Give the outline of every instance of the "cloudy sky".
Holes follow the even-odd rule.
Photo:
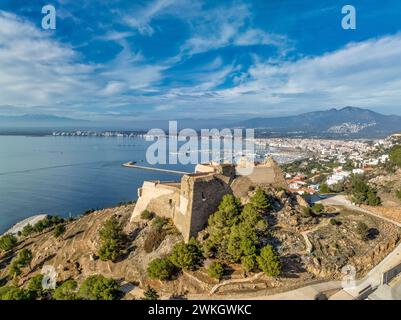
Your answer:
[[[241,118],[284,115],[351,105],[370,109],[387,114],[401,114],[401,2],[397,0],[320,0],[209,1],[205,0],[118,0],[114,1],[100,0],[0,0],[0,115],[48,114],[98,120],[117,119]],[[342,8],[346,4],[355,5],[357,15],[357,30],[345,30],[341,28]],[[42,7],[47,4],[53,4],[57,11],[57,30],[41,29]]]

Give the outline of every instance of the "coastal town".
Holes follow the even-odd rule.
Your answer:
[[[313,195],[319,192],[321,183],[325,183],[329,188],[337,185],[352,175],[362,175],[389,161],[389,155],[384,151],[391,149],[401,138],[401,134],[395,134],[383,139],[346,140],[324,139],[310,138],[306,139],[296,138],[255,138],[251,140],[255,147],[255,159],[263,159],[268,156],[272,156],[279,163],[283,165],[296,162],[299,166],[299,172],[285,172],[285,177],[291,191],[302,195]],[[51,134],[55,137],[103,137],[152,139],[157,137],[141,132],[109,131],[92,131],[78,130],[76,131],[58,131]],[[303,173],[302,167],[307,168],[308,176]],[[294,169],[289,165],[287,169]]]
[[[401,214],[398,210],[401,192],[398,178],[401,173],[400,134],[394,134],[384,139],[358,140],[303,139],[279,138],[255,138],[256,165],[252,174],[244,174],[240,169],[249,161],[244,158],[235,164],[213,162],[197,164],[194,172],[174,172],[183,176],[179,181],[144,181],[142,187],[138,189],[138,199],[109,209],[87,211],[84,215],[66,220],[57,216],[34,216],[23,221],[7,232],[1,239],[0,263],[17,248],[27,245],[32,237],[36,237],[33,248],[28,249],[30,264],[36,265],[49,258],[58,269],[58,279],[66,284],[71,277],[79,283],[89,266],[106,277],[125,279],[115,284],[116,292],[129,285],[132,289],[124,289],[125,299],[133,299],[152,294],[168,300],[175,294],[190,299],[226,299],[250,297],[268,299],[276,297],[288,298],[300,295],[301,299],[313,299],[320,295],[328,299],[381,299],[400,287],[397,278],[401,261],[397,260],[401,230]],[[30,272],[24,264],[16,265],[12,264],[1,272],[5,280],[15,278],[22,287],[38,272]],[[344,288],[339,281],[343,276],[342,269],[350,265],[357,269],[358,284],[350,289]],[[132,162],[124,164],[125,169],[164,171],[150,166],[137,166]],[[109,132],[98,136],[143,139],[147,136],[126,136],[122,133]],[[185,265],[179,256],[185,252],[194,256]],[[225,210],[236,212],[237,217],[225,218]],[[69,252],[76,252],[74,260],[64,261]],[[60,136],[88,135],[80,131]],[[269,262],[263,260],[262,254],[271,254]],[[284,270],[292,270],[290,279],[285,276]],[[78,230],[92,230],[80,237]],[[118,269],[108,269],[107,263],[115,265]],[[74,297],[80,293],[73,289],[70,293]],[[251,229],[247,223],[247,219],[255,224]],[[376,279],[386,276],[386,283]],[[306,288],[293,291],[293,286]],[[321,286],[315,286],[316,281],[322,282]],[[135,229],[137,234],[130,238]],[[313,294],[307,293],[313,287]]]

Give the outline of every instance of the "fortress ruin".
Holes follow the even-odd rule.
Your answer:
[[[287,184],[280,167],[270,156],[262,163],[254,163],[250,174],[241,169],[249,169],[249,163],[241,160],[237,165],[229,164],[220,164],[212,162],[205,164],[198,164],[195,169],[195,173],[183,175],[180,182],[145,181],[142,187],[138,189],[138,200],[131,218],[131,222],[138,218],[145,209],[159,216],[171,219],[186,241],[203,229],[207,223],[209,215],[216,211],[224,195],[231,194],[240,198],[246,197],[252,188],[270,186],[278,188],[287,188]]]

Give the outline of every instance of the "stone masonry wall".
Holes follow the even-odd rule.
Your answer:
[[[139,215],[142,211],[146,209],[155,213],[160,216],[171,218],[177,228],[182,234],[186,242],[193,236],[194,236],[206,226],[209,216],[216,211],[224,195],[229,194],[233,194],[237,197],[243,198],[247,196],[249,190],[258,186],[266,186],[270,185],[279,188],[288,188],[282,172],[277,164],[273,160],[269,160],[262,165],[256,166],[250,175],[234,177],[234,166],[222,166],[218,171],[219,173],[208,172],[185,175],[182,177],[180,187],[173,187],[169,185],[146,182],[140,190],[141,194],[139,198],[133,214],[133,218]]]

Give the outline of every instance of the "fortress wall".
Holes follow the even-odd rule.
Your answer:
[[[240,198],[244,198],[248,196],[248,193],[253,185],[255,184],[246,176],[240,176],[235,179],[231,185],[232,193],[233,191],[234,196]]]
[[[203,229],[207,223],[209,215],[215,212],[223,196],[231,192],[229,185],[216,175],[194,176],[187,175],[182,178],[180,200],[180,208],[179,212],[177,211],[174,217],[174,223],[183,236],[185,241],[189,241],[189,239]]]
[[[223,196],[227,194],[233,194],[237,197],[242,198],[246,198],[251,187],[264,186],[269,186],[287,188],[286,181],[280,168],[271,158],[262,165],[257,165],[250,175],[239,175],[234,178],[235,167],[231,165],[221,165],[218,171],[219,173],[200,172],[193,174],[184,175],[179,186],[172,184],[165,184],[158,182],[144,182],[143,187],[139,191],[139,198],[133,214],[132,219],[140,215],[143,210],[147,209],[162,217],[172,218],[175,225],[182,234],[185,241],[189,241],[190,237],[194,236],[206,226],[209,215],[216,211],[220,203]],[[200,171],[207,171],[211,169],[206,166],[200,168]]]
[[[142,187],[138,191],[138,195],[139,197],[134,210],[131,220],[139,216],[146,209],[155,213],[158,215],[170,218],[173,218],[175,207],[178,203],[179,193],[179,189],[171,186],[162,184],[158,182],[145,181]]]
[[[174,219],[175,214],[178,210],[179,202],[179,192],[177,191],[172,194],[164,195],[151,199],[148,205],[147,209],[152,212],[153,212],[159,216]]]
[[[186,239],[189,239],[191,236],[195,236],[207,225],[208,217],[216,211],[224,195],[231,193],[229,185],[217,176],[208,176],[208,177],[194,180],[194,186],[192,208],[191,214],[190,229]]]
[[[177,228],[182,234],[185,241],[189,240],[190,236],[191,214],[192,210],[193,188],[193,184],[194,180],[188,175],[184,175],[181,180],[181,186],[179,198],[179,207],[173,219],[174,224]]]
[[[261,184],[274,184],[276,180],[276,177],[274,172],[272,168],[270,167],[256,167],[258,166],[254,167],[252,173],[246,176],[252,183],[256,185]]]
[[[283,173],[278,165],[274,163],[275,164],[269,165],[263,165],[255,166],[250,174],[242,176],[238,171],[238,177],[244,177],[248,178],[239,180],[248,185],[248,189],[251,185],[254,186],[272,185],[276,187],[286,188],[288,187]],[[251,183],[249,186],[249,182]],[[236,183],[239,184],[239,182]]]
[[[197,164],[195,168],[195,172],[198,173],[211,173],[215,172],[215,168],[213,166],[209,165],[201,164]]]

